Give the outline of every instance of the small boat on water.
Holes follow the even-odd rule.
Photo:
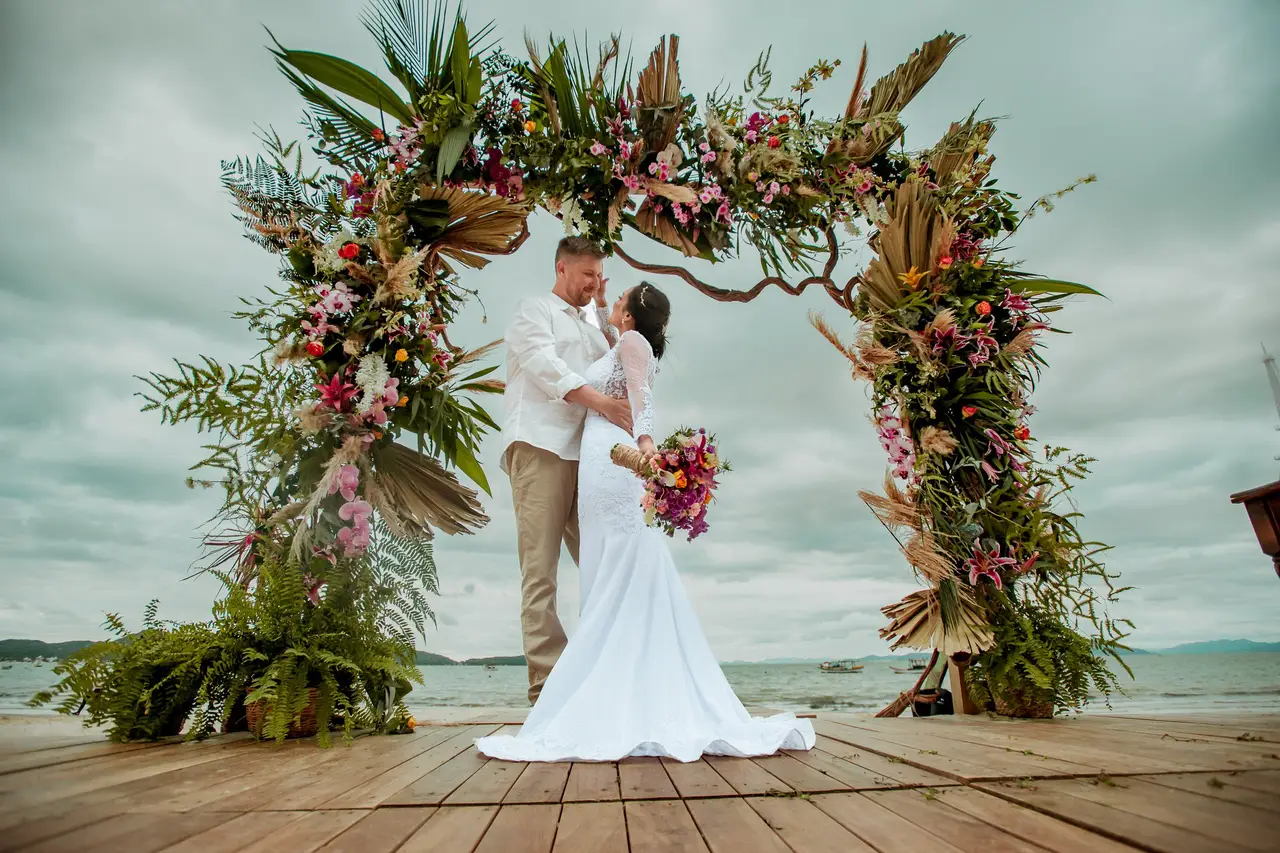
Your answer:
[[[912,657],[908,659],[908,666],[905,668],[891,666],[895,673],[903,674],[923,672],[927,666],[927,659],[922,657]]]
[[[855,673],[862,670],[865,666],[851,659],[831,661],[825,661],[820,664],[820,670],[827,673]]]
[[[496,671],[498,667],[494,664],[486,664],[484,667],[485,671]]]

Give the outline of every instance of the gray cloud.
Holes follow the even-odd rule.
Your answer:
[[[820,56],[845,60],[840,77],[815,97],[819,110],[838,111],[864,38],[877,76],[943,28],[971,37],[907,112],[910,146],[925,146],[970,109],[1008,118],[995,136],[996,176],[1027,200],[1095,171],[1101,180],[1062,201],[1056,213],[1029,222],[1012,250],[1031,270],[1095,285],[1109,300],[1079,300],[1057,317],[1072,334],[1051,340],[1034,423],[1037,437],[1097,457],[1094,475],[1075,492],[1086,535],[1115,545],[1108,564],[1135,587],[1118,612],[1138,622],[1137,644],[1156,646],[1229,634],[1280,639],[1271,617],[1275,581],[1230,493],[1275,478],[1279,448],[1257,342],[1280,351],[1280,306],[1272,273],[1280,263],[1280,224],[1273,150],[1280,116],[1280,75],[1268,35],[1280,28],[1274,4],[945,2],[817,7],[807,20],[766,2],[655,3],[629,21],[606,3],[566,2],[538,7],[493,0],[469,4],[473,21],[495,19],[504,45],[516,52],[524,29],[602,36],[625,25],[638,56],[669,26],[682,32],[682,73],[694,93],[737,81],[769,41],[780,89]],[[138,411],[138,376],[203,353],[235,363],[257,347],[229,314],[275,280],[276,260],[242,239],[219,186],[219,160],[255,152],[255,124],[294,136],[301,105],[264,50],[264,23],[287,44],[334,53],[375,68],[380,64],[349,3],[99,4],[7,4],[0,30],[0,151],[8,168],[3,227],[0,447],[7,473],[0,481],[0,634],[66,639],[95,635],[104,610],[133,620],[154,595],[169,618],[204,619],[214,584],[184,578],[215,496],[181,487],[202,437]],[[904,561],[855,493],[880,486],[885,461],[867,419],[867,393],[805,319],[816,308],[851,336],[857,330],[816,291],[797,298],[771,292],[748,305],[716,305],[678,282],[661,282],[674,303],[673,347],[657,385],[660,429],[691,423],[714,429],[737,470],[727,479],[707,538],[672,546],[714,649],[729,659],[881,652],[879,609],[916,586]],[[509,490],[497,469],[497,438],[481,454],[494,480],[490,526],[476,536],[439,540],[440,620],[425,646],[459,658],[519,649],[519,588]],[[538,216],[525,249],[467,278],[484,299],[463,314],[456,339],[479,343],[499,337],[514,299],[546,288],[557,223]],[[697,271],[719,286],[747,287],[759,277],[754,257]],[[577,583],[569,560],[562,561],[562,610],[572,626]],[[612,289],[639,280],[630,268],[611,262]],[[637,239],[641,258],[670,258],[663,249]],[[867,256],[855,250],[840,269],[850,275]]]

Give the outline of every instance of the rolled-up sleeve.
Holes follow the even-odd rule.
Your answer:
[[[537,387],[554,400],[563,400],[565,395],[588,383],[557,354],[550,306],[541,300],[525,300],[518,307],[506,336],[507,343],[519,367]]]

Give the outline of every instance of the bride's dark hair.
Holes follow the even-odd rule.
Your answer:
[[[647,281],[643,281],[629,291],[627,300],[626,309],[631,315],[635,323],[635,330],[648,341],[657,359],[661,360],[666,346],[666,327],[670,317],[671,310],[669,300],[663,292]]]

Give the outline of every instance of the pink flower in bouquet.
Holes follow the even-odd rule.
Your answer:
[[[988,428],[985,433],[989,440],[987,454],[993,453],[997,456],[1002,456],[1011,451],[1009,443],[998,434],[994,429]]]
[[[441,350],[432,357],[432,361],[434,362],[443,369],[447,369],[448,365],[452,360],[452,356],[450,352]]]
[[[725,224],[730,224],[732,220],[730,204],[726,199],[718,206],[715,216],[716,220]]]
[[[1010,557],[1002,557],[998,543],[989,551],[983,549],[980,541],[975,540],[971,556],[964,566],[969,569],[970,584],[976,586],[980,578],[985,576],[991,580],[998,589],[1002,589],[1003,583],[999,573],[1001,569],[1005,569],[1018,565],[1017,560]]]
[[[339,412],[344,411],[348,402],[358,394],[358,389],[352,384],[344,381],[336,372],[330,380],[317,384],[317,389],[320,393],[322,405]]]
[[[316,579],[311,573],[304,574],[303,584],[306,595],[311,604],[317,607],[321,604],[323,599],[321,593],[322,589],[326,586],[327,582]]]
[[[1021,574],[1025,574],[1033,569],[1040,555],[1039,551],[1036,551],[1020,564],[1017,566],[1016,573]]]
[[[355,524],[359,524],[363,522],[367,523],[372,513],[372,506],[366,501],[362,499],[348,499],[348,502],[343,505],[339,511],[339,518],[345,521],[349,521]]]
[[[397,405],[400,398],[400,393],[398,389],[399,379],[395,378],[389,378],[385,386],[383,396],[381,402],[388,407],[393,407]]]
[[[1033,304],[1022,295],[1013,293],[1010,289],[1006,288],[1005,296],[1001,303],[1001,307],[1015,314],[1025,314],[1034,310]]]
[[[590,153],[597,156],[608,154],[608,148],[598,141],[595,141],[590,148]]]
[[[993,483],[998,481],[998,472],[991,464],[984,460],[979,463],[982,470]]]

